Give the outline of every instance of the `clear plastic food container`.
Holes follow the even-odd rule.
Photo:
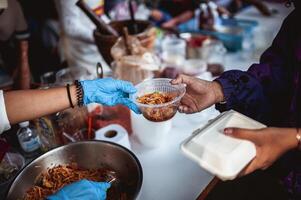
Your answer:
[[[7,152],[3,158],[0,164],[0,187],[3,188],[7,186],[13,179],[18,172],[19,170],[23,168],[25,164],[25,160],[23,156],[20,154],[19,153]]]
[[[184,141],[181,146],[181,150],[187,157],[196,162],[203,168],[223,180],[231,180],[237,177],[237,176],[256,155],[256,147],[252,142],[245,140],[238,139],[227,136],[223,133],[223,129],[230,127],[252,129],[258,129],[266,127],[266,126],[254,120],[235,111],[231,110],[223,113],[203,127],[193,132],[193,135]]]
[[[183,84],[173,85],[169,82],[173,79],[160,78],[152,79],[144,81],[137,85],[136,84],[137,92],[130,97],[139,107],[144,117],[149,120],[155,122],[160,122],[168,120],[172,118],[176,113],[181,99],[184,95],[186,91],[186,86]],[[136,99],[145,95],[154,93],[156,92],[164,94],[167,94],[173,97],[172,101],[165,103],[152,105],[139,103]]]

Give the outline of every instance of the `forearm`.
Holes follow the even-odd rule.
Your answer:
[[[28,41],[26,40],[18,40],[18,55],[19,55],[18,59],[18,63],[16,71],[15,83],[15,88],[18,89],[30,89],[31,75],[28,58]]]
[[[174,20],[176,25],[178,25],[185,22],[189,20],[193,17],[194,13],[191,11],[187,11],[179,15],[172,19],[173,20]]]
[[[56,88],[43,90],[33,90],[13,91],[4,93],[4,97],[7,115],[10,123],[13,124],[24,121],[33,119],[53,113],[69,108],[70,106],[66,89],[65,87]],[[75,86],[71,86],[70,88],[71,98],[74,106],[77,104],[76,94],[76,90]]]

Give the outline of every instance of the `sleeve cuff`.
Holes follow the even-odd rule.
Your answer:
[[[27,40],[30,36],[30,34],[28,30],[23,30],[25,31],[16,31],[15,34],[15,38],[18,40]]]
[[[250,80],[250,77],[245,73],[241,71],[237,70],[232,70],[225,72],[218,78],[214,80],[218,82],[222,87],[224,96],[224,99],[226,103],[220,104],[216,104],[216,108],[221,112],[232,109],[235,106],[246,100],[247,93],[250,92],[245,88],[252,87],[253,87],[254,83],[252,84]]]
[[[235,88],[233,84],[230,84],[228,79],[226,78],[220,77],[214,80],[214,81],[218,82],[222,87],[224,96],[225,102],[227,102],[230,100],[231,94],[232,96],[234,92],[233,92]]]
[[[11,128],[10,125],[7,115],[6,111],[4,98],[3,93],[2,89],[1,91],[0,89],[0,112],[1,110],[0,115],[0,134],[5,131]]]

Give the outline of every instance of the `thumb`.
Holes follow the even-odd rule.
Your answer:
[[[116,83],[116,89],[117,89],[123,92],[132,94],[137,92],[137,90],[131,82],[121,80],[117,80]]]
[[[107,191],[111,186],[111,184],[106,182],[101,182],[99,183],[98,184],[98,188],[99,188],[104,191]]]
[[[259,135],[255,132],[255,130],[246,129],[234,128],[225,128],[224,130],[224,134],[228,136],[229,136],[239,139],[248,140],[254,142],[258,141],[257,140],[257,136]]]
[[[111,186],[111,184],[106,182],[93,182],[93,186],[95,187],[97,194],[97,198],[95,199],[104,200],[105,200],[107,196],[107,191]]]
[[[117,102],[120,104],[122,104],[126,106],[137,114],[141,114],[141,112],[137,105],[129,99],[127,98],[122,98]]]
[[[185,84],[189,84],[191,81],[191,77],[188,77],[190,76],[180,74],[180,75],[177,76],[177,78],[172,80],[171,83],[171,84],[175,85],[183,83]]]

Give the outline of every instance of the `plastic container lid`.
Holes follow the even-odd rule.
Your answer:
[[[223,113],[213,120],[211,121],[204,127],[195,131],[192,136],[185,140],[181,145],[182,152],[188,157],[197,163],[206,170],[217,176],[223,180],[233,180],[247,165],[256,155],[256,149],[254,144],[250,141],[238,139],[227,136],[223,133],[224,128],[231,127],[254,129],[258,129],[266,127],[266,126],[254,120],[235,111],[231,110]]]
[[[19,126],[22,128],[30,126],[29,125],[29,121],[27,121],[19,123]]]

